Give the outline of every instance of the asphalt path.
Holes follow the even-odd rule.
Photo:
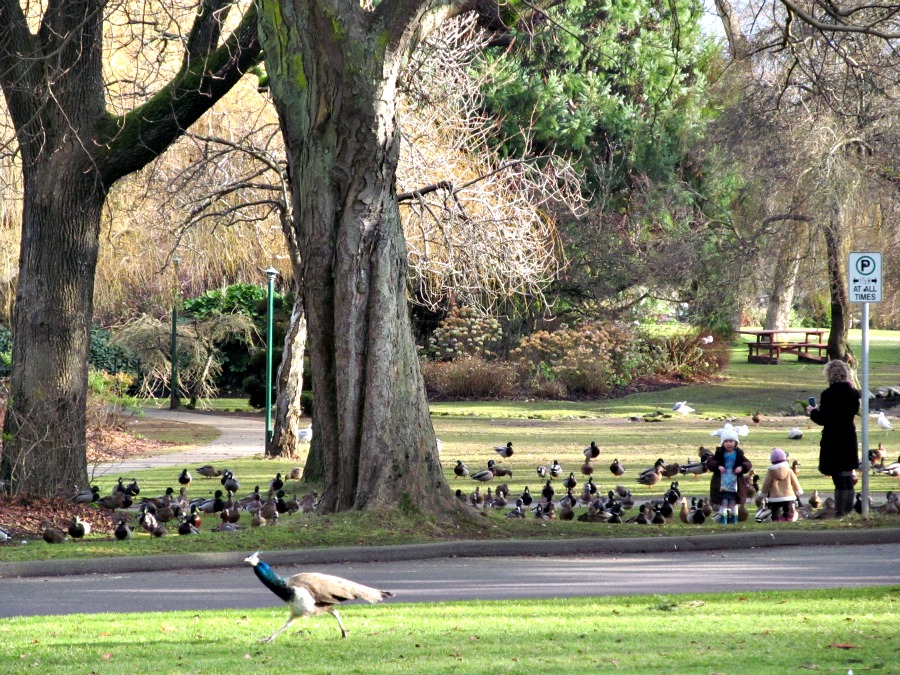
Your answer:
[[[447,558],[397,562],[330,564],[304,568],[276,566],[283,577],[303,570],[334,574],[396,593],[393,602],[427,602],[647,594],[666,594],[793,589],[842,588],[900,583],[900,543],[870,545],[754,548],[715,551],[609,555],[601,556]],[[278,606],[280,601],[262,586],[248,567],[216,569],[0,579],[0,617],[115,612],[143,612],[212,609],[242,609]]]

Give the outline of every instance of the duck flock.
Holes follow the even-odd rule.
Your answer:
[[[215,490],[213,496],[190,499],[187,491],[194,479],[188,469],[183,469],[177,477],[179,488],[177,494],[174,487],[167,488],[164,494],[153,497],[140,497],[141,490],[135,478],[128,484],[120,477],[109,495],[101,496],[97,485],[85,490],[77,490],[66,497],[73,504],[92,504],[104,511],[111,513],[118,522],[113,535],[119,540],[129,540],[136,533],[145,533],[152,537],[165,537],[172,529],[180,535],[199,535],[204,520],[217,523],[210,530],[216,532],[234,532],[248,524],[252,527],[275,525],[284,514],[314,512],[318,505],[318,494],[315,490],[299,498],[295,495],[286,500],[285,481],[300,479],[301,470],[298,466],[284,476],[279,472],[270,481],[265,492],[258,485],[246,495],[239,497],[240,483],[233,471],[204,464],[194,472],[207,479],[218,479],[223,487]],[[59,528],[49,521],[43,524],[43,540],[52,544],[62,543],[69,538],[77,540],[91,533],[91,524],[76,514],[65,529]],[[0,542],[9,539],[9,532],[0,527]]]
[[[493,484],[494,480],[513,476],[513,469],[501,463],[515,454],[512,441],[494,448],[499,458],[488,460],[486,468],[473,471],[460,459],[453,468],[454,478],[474,480],[478,483],[470,494],[461,489],[455,489],[456,498],[476,509],[501,511],[510,519],[536,518],[605,523],[665,524],[674,522],[676,517],[683,523],[698,525],[717,521],[712,507],[706,498],[682,496],[678,478],[690,475],[697,477],[708,471],[707,462],[712,456],[712,451],[700,445],[698,460],[689,459],[683,464],[660,459],[637,474],[636,483],[650,487],[669,485],[661,497],[636,504],[632,490],[621,483],[606,491],[600,490],[593,476],[600,449],[592,440],[583,452],[578,479],[574,470],[566,472],[558,460],[533,468],[543,485],[535,495],[527,485],[519,496],[512,496],[507,483]],[[834,518],[836,516],[832,497],[822,499],[815,491],[804,504],[799,497],[793,511],[793,520]],[[759,488],[760,477],[752,469],[748,476],[748,498],[753,499],[757,509],[755,516],[756,522],[771,522],[771,512]],[[883,445],[869,454],[872,472],[900,478],[900,460],[886,465]],[[897,515],[900,511],[900,496],[888,491],[885,501],[877,504],[870,501],[870,510],[885,515]],[[613,477],[620,479],[628,469],[615,457],[608,468]],[[748,433],[747,427],[727,425],[710,434],[717,437],[729,429],[742,436]],[[737,514],[739,522],[747,521],[751,515],[742,503]],[[861,495],[857,494],[855,510],[861,512]],[[797,472],[801,466],[795,460],[791,468]]]

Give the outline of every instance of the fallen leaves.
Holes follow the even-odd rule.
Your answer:
[[[858,646],[850,643],[833,643],[827,646],[838,649],[844,649],[846,650],[858,648]]]

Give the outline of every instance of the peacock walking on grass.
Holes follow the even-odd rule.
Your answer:
[[[343,638],[347,638],[347,633],[335,606],[349,600],[361,599],[371,603],[378,602],[385,598],[393,597],[393,593],[372,588],[340,577],[317,573],[300,573],[287,578],[280,577],[266,562],[259,559],[257,551],[245,559],[253,568],[256,575],[264,585],[287,604],[291,613],[289,618],[283,627],[267,638],[263,638],[259,642],[270,642],[289,627],[296,618],[312,616],[327,612],[332,614],[338,622]]]

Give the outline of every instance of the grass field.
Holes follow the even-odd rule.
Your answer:
[[[900,672],[900,656],[895,638],[900,586],[852,589],[615,597],[545,600],[356,605],[341,611],[350,637],[342,641],[335,620],[327,615],[293,624],[309,631],[298,637],[293,628],[268,645],[256,642],[282,626],[288,612],[274,597],[272,609],[128,614],[83,615],[5,619],[0,629],[0,673],[109,673],[138,672],[171,673],[510,673],[514,672],[739,673],[743,674],[814,671],[827,673]]]

